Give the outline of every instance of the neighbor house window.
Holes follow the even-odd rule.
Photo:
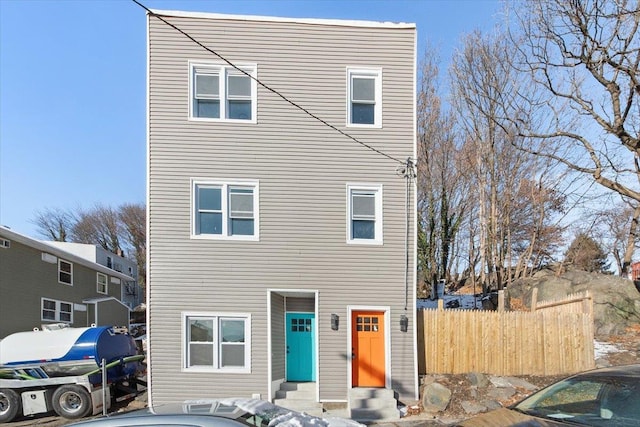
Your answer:
[[[41,321],[56,321],[68,323],[73,323],[73,304],[68,302],[60,301],[51,299],[41,298]]]
[[[256,65],[242,66],[237,69],[227,65],[199,64],[190,64],[191,72],[191,110],[190,117],[198,119],[227,120],[256,122],[257,100],[257,89],[256,82],[252,77],[256,78]]]
[[[351,126],[374,127],[378,128],[382,126],[382,71],[379,69],[348,69],[347,73],[348,83],[347,85],[348,89],[347,97],[348,101],[347,110],[347,125]]]
[[[250,314],[228,314],[188,313],[183,315],[185,349],[184,354],[184,368],[190,370],[200,370],[245,373],[250,372]]]
[[[192,180],[192,187],[194,204],[193,209],[193,235],[198,237],[258,240],[258,185],[257,181],[228,182]]]
[[[382,229],[382,185],[354,184],[347,186],[348,233],[347,242],[359,244],[383,244]]]
[[[96,291],[99,293],[103,294],[107,294],[108,292],[108,286],[107,275],[98,272],[97,275],[97,286]]]
[[[59,259],[58,262],[58,279],[60,283],[71,285],[73,284],[73,264],[65,260]]]

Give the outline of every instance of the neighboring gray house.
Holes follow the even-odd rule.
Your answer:
[[[74,327],[84,327],[92,324],[107,325],[129,326],[130,309],[120,301],[121,286],[134,278],[90,261],[57,247],[15,232],[0,225],[0,339],[14,332],[28,331],[47,323],[67,323]]]
[[[346,402],[355,418],[359,390],[371,396],[392,396],[408,402],[418,398],[415,308],[415,184],[402,176],[402,161],[416,156],[416,30],[414,24],[240,16],[154,10],[148,17],[148,308],[150,401],[155,404],[182,399],[229,396],[255,396],[293,407],[287,388],[305,386],[310,409],[324,402]],[[364,146],[311,117],[253,80],[249,75],[370,147]],[[229,61],[232,66],[160,20],[160,16]],[[359,418],[386,418],[382,410]]]
[[[131,309],[133,309],[144,301],[144,297],[142,290],[137,281],[138,275],[138,268],[136,262],[125,257],[106,250],[100,246],[96,245],[67,242],[44,242],[59,247],[64,250],[91,261],[132,277],[133,279],[122,284],[119,299]]]

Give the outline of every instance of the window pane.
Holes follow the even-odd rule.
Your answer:
[[[352,209],[352,214],[354,218],[360,218],[375,219],[375,195],[369,194],[353,194],[352,198],[353,202]]]
[[[196,117],[212,118],[220,118],[220,100],[199,99],[197,101],[196,99],[195,114]]]
[[[213,344],[207,344],[191,343],[189,346],[189,366],[213,366]]]
[[[196,96],[215,96],[215,97],[219,96],[219,75],[200,74],[196,74]]]
[[[61,261],[60,264],[60,271],[64,272],[71,273],[71,264],[63,261]]]
[[[198,210],[221,210],[221,198],[222,190],[218,188],[198,187]]]
[[[244,219],[234,218],[230,220],[231,230],[231,235],[254,235],[254,219]]]
[[[213,320],[201,319],[194,319],[189,321],[190,335],[190,342],[213,342]]]
[[[222,213],[215,213],[203,212],[198,215],[198,234],[222,234]]]
[[[245,337],[244,336],[244,320],[234,320],[224,319],[220,321],[221,337],[221,341],[224,343],[233,342],[235,343],[244,342]]]
[[[240,96],[245,97],[251,97],[251,80],[248,76],[240,75],[230,75],[227,80],[228,86],[227,90],[229,97],[236,97]]]
[[[352,123],[357,124],[375,124],[375,104],[362,104],[352,103]]]
[[[375,102],[375,79],[371,78],[362,78],[354,77],[352,81],[352,101],[366,101]]]
[[[71,314],[69,313],[62,313],[61,311],[60,316],[60,321],[70,322],[71,320]]]
[[[252,111],[251,100],[228,100],[228,118],[233,119],[237,119],[250,120]]]
[[[375,239],[375,221],[361,220],[352,220],[352,227],[353,239]]]
[[[59,277],[59,281],[65,283],[71,283],[71,276],[69,273],[61,272]]]
[[[43,319],[48,320],[55,320],[55,311],[45,310],[43,310],[43,316],[42,314]]]
[[[232,217],[236,217],[253,218],[253,190],[235,189],[231,189],[229,197],[230,199],[230,213]]]
[[[221,345],[221,359],[220,363],[221,367],[244,367],[245,349],[245,345]]]
[[[67,303],[60,303],[60,309],[63,313],[64,312],[70,313],[71,311],[71,304]]]
[[[43,303],[43,308],[47,310],[54,310],[56,309],[56,305],[55,301],[48,300],[44,300]]]

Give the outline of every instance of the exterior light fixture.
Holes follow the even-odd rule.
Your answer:
[[[337,331],[339,328],[339,315],[334,313],[332,314],[331,315],[331,329],[335,331]]]
[[[400,328],[401,332],[407,332],[408,330],[408,317],[405,315],[401,315],[400,318]]]

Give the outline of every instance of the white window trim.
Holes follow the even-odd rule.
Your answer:
[[[73,263],[70,262],[59,258],[58,261],[58,269],[57,273],[58,277],[58,282],[69,286],[73,286]],[[60,277],[61,273],[68,273],[61,270],[61,264],[62,262],[66,263],[70,265],[70,276],[70,283],[64,282],[60,280]]]
[[[46,322],[62,322],[70,324],[73,324],[74,310],[74,304],[70,302],[57,300],[50,298],[41,297],[41,306],[40,313],[41,321]],[[43,315],[44,307],[44,302],[47,301],[56,302],[55,315],[55,319],[45,319]],[[69,304],[71,308],[70,315],[70,320],[68,321],[60,319],[61,310],[60,309],[61,304]]]
[[[363,128],[373,128],[378,129],[382,128],[382,68],[354,68],[348,67],[346,74],[346,85],[347,89],[346,104],[346,127]],[[373,77],[375,82],[375,101],[374,124],[364,124],[352,123],[351,110],[352,76]]]
[[[182,331],[181,336],[182,354],[182,372],[208,372],[240,374],[251,373],[251,313],[207,312],[182,312],[181,317]],[[217,368],[216,366],[219,360],[219,343],[218,339],[219,321],[220,318],[236,318],[245,320],[245,366],[242,368]],[[202,317],[216,319],[214,327],[214,344],[217,348],[214,352],[214,366],[210,367],[199,366],[193,367],[188,366],[189,355],[188,334],[188,329],[187,319],[192,317]]]
[[[109,281],[107,275],[99,272],[97,272],[96,275],[96,292],[102,294],[108,294],[108,285]],[[100,281],[100,277],[104,277],[104,291],[100,290],[101,285]]]
[[[379,184],[352,183],[347,185],[346,194],[347,218],[347,233],[346,238],[347,244],[366,245],[383,245],[383,186]],[[375,192],[375,239],[355,239],[351,238],[352,234],[352,223],[351,219],[352,209],[352,191],[360,191],[358,190]]]
[[[226,118],[227,114],[227,93],[226,88],[229,71],[237,71],[235,68],[227,64],[216,62],[189,61],[189,91],[188,95],[189,111],[189,120],[194,121],[215,122],[246,123],[257,124],[257,83],[255,79],[257,79],[257,64],[236,64],[239,68],[252,76],[251,83],[251,120]],[[194,115],[194,105],[195,73],[195,68],[208,68],[219,71],[220,91],[219,99],[220,101],[220,117],[216,118],[198,117]]]
[[[231,180],[191,178],[191,201],[190,205],[191,213],[191,239],[222,240],[259,241],[259,232],[260,228],[259,217],[259,180]],[[197,215],[197,196],[196,191],[197,187],[203,185],[220,186],[223,188],[222,197],[223,230],[221,235],[207,234],[198,234],[196,217]],[[228,203],[229,197],[229,187],[252,187],[254,194],[253,207],[254,235],[229,235],[229,208]]]

